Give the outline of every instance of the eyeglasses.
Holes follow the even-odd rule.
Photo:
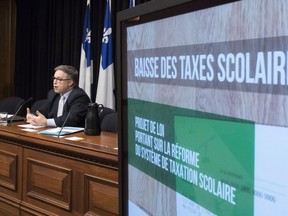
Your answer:
[[[61,83],[65,81],[71,80],[72,79],[67,79],[57,78],[53,76],[52,75],[52,79],[53,83],[56,79],[56,81]]]

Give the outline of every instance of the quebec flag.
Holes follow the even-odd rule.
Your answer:
[[[85,16],[83,28],[82,42],[81,49],[80,69],[79,72],[79,87],[85,90],[85,91],[90,98],[91,98],[91,85],[93,81],[93,68],[91,56],[91,36],[90,15],[90,0],[87,0],[87,3]]]
[[[135,0],[130,0],[129,4],[129,8],[131,8],[135,7]]]
[[[99,75],[97,90],[96,99],[96,103],[101,104],[106,107],[113,109],[115,109],[115,99],[113,91],[115,87],[114,80],[114,66],[113,59],[112,38],[111,15],[111,0],[107,0],[107,2],[104,21],[104,25],[102,43],[100,62]]]

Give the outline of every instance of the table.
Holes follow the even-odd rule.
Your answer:
[[[118,215],[118,136],[114,133],[102,132],[100,136],[87,136],[82,132],[68,135],[62,138],[38,134],[37,132],[28,132],[21,129],[17,124],[25,124],[25,122],[14,122],[9,126],[0,126],[0,215],[30,215],[59,215],[63,216],[68,215]],[[67,140],[68,137],[81,137],[83,140],[77,141]]]

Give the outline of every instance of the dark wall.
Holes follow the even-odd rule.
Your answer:
[[[1,31],[0,36],[0,81],[1,79],[0,86],[0,99],[7,97],[14,94],[14,88],[13,81],[14,77],[15,45],[15,26],[16,8],[14,0],[0,0],[0,27]]]
[[[48,90],[52,87],[51,77],[54,67],[60,64],[72,64],[79,70],[82,31],[86,0],[0,0],[0,27],[1,31],[0,38],[0,99],[11,96],[18,96],[25,99],[32,96],[35,100],[45,98]],[[94,81],[93,90],[95,96],[96,94],[98,73],[103,27],[104,11],[106,4],[106,0],[91,0],[92,51],[92,55],[94,63]],[[112,0],[112,23],[115,27],[116,12],[129,8],[129,0]],[[150,0],[136,0],[136,5],[144,3]],[[115,31],[114,27],[114,38],[116,38]]]

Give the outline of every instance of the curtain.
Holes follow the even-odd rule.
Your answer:
[[[41,99],[46,98],[48,92],[52,87],[52,81],[53,69],[60,64],[68,64],[74,66],[79,71],[80,61],[82,30],[85,13],[86,0],[16,0],[17,15],[16,20],[16,46],[14,86],[15,86],[15,95],[26,99],[32,96],[34,101]],[[91,21],[92,35],[91,39],[94,74],[93,75],[92,98],[95,98],[97,86],[99,63],[101,51],[101,46],[106,0],[91,0]],[[128,8],[129,4],[129,0],[114,0],[112,3],[112,25],[114,33],[114,39],[115,41],[116,23],[116,12]],[[148,1],[146,0],[138,0],[135,5]]]

